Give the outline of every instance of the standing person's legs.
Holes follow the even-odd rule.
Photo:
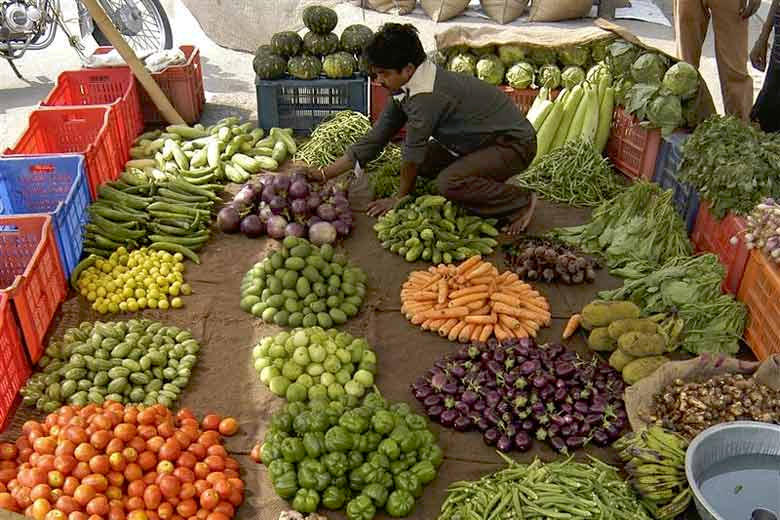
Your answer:
[[[500,138],[497,142],[460,158],[442,171],[437,178],[440,193],[472,213],[485,217],[508,217],[511,221],[509,228],[510,234],[522,233],[529,224],[534,212],[536,201],[535,195],[523,189],[504,183],[508,178],[523,171],[530,163],[535,153],[535,142],[532,146],[516,144]]]
[[[747,120],[750,114],[753,96],[752,79],[748,72],[747,65],[749,57],[748,42],[748,19],[744,19],[739,13],[741,4],[740,0],[710,0],[714,31],[716,56],[725,112]]]
[[[689,63],[695,67],[699,67],[703,44],[706,38],[710,18],[709,13],[702,0],[674,0],[674,15],[678,52],[680,59]]]

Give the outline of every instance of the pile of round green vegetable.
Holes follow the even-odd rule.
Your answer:
[[[170,408],[188,382],[200,348],[200,343],[193,338],[191,332],[174,326],[166,326],[157,321],[132,319],[127,321],[83,323],[66,331],[61,342],[52,340],[38,364],[39,372],[33,375],[21,391],[24,403],[50,413],[65,403],[83,406],[89,403],[101,404],[106,400],[128,403],[161,404]]]
[[[324,399],[336,399],[346,394],[358,398],[362,397],[368,388],[373,387],[377,361],[376,355],[364,338],[355,338],[349,334],[335,329],[325,330],[320,327],[294,329],[291,333],[284,331],[274,336],[263,338],[253,349],[254,366],[261,380],[276,396],[285,397],[289,402]]]
[[[382,507],[391,517],[406,517],[413,511],[416,499],[421,496],[423,486],[434,480],[443,455],[425,417],[412,413],[408,404],[401,402],[390,404],[373,391],[365,397],[360,406],[354,407],[355,399],[348,396],[332,401],[316,400],[308,403],[292,402],[274,416],[261,448],[261,460],[267,467],[272,483],[278,495],[292,501],[292,507],[302,513],[315,512],[320,505],[331,510],[345,509],[349,520],[371,520]]]
[[[255,265],[246,273],[241,286],[241,309],[255,316],[281,326],[306,327],[320,326],[326,328],[345,323],[348,319],[357,315],[365,294],[367,277],[364,271],[350,263],[345,255],[336,252],[330,244],[315,246],[305,239],[289,236],[282,241],[283,247]]]
[[[407,261],[412,262],[419,259],[437,264],[463,260],[476,255],[486,255],[492,253],[497,241],[493,238],[499,234],[494,225],[498,221],[465,214],[463,210],[457,208],[443,196],[433,195],[424,195],[413,199],[409,197],[401,200],[394,209],[379,218],[374,229],[383,247],[404,257]]]

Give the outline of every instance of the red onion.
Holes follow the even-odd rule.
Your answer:
[[[290,222],[285,228],[285,236],[305,237],[306,231],[305,227],[301,224],[297,222]]]
[[[319,222],[310,226],[309,231],[309,240],[316,245],[329,244],[335,242],[337,235],[337,230],[332,224],[325,222]]]
[[[282,213],[287,207],[287,203],[285,199],[280,196],[276,196],[269,201],[269,206],[274,214],[278,215]]]
[[[307,198],[307,205],[311,211],[316,211],[322,202],[321,196],[317,193],[311,193]]]
[[[249,238],[256,238],[262,235],[265,230],[265,227],[260,219],[257,215],[250,214],[241,221],[240,228],[242,233]]]
[[[221,231],[228,233],[234,233],[238,231],[241,223],[241,219],[237,210],[231,206],[227,206],[220,210],[217,215],[217,224]]]
[[[350,227],[346,223],[341,220],[336,220],[331,223],[339,235],[344,236],[348,235],[350,232]]]
[[[290,208],[293,214],[293,215],[305,217],[308,215],[308,207],[304,199],[293,199],[290,204]]]
[[[278,215],[272,215],[268,220],[266,225],[268,237],[269,236],[272,238],[280,240],[285,237],[285,229],[287,225],[287,221],[282,216]]]
[[[326,203],[320,205],[317,209],[317,215],[324,220],[330,222],[336,220],[337,217],[336,212],[332,205]]]
[[[309,192],[309,188],[305,180],[295,182],[290,185],[288,192],[289,197],[296,199],[304,199],[308,196]]]
[[[249,184],[245,184],[237,194],[233,197],[233,202],[241,205],[245,207],[251,205],[254,201],[256,194],[255,190],[253,186]]]

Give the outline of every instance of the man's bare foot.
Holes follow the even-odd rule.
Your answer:
[[[511,222],[503,228],[504,232],[511,236],[517,236],[523,234],[530,224],[536,209],[537,201],[537,196],[534,192],[531,197],[529,206],[524,210],[515,214],[510,218]]]

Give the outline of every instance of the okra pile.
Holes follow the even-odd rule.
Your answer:
[[[415,198],[405,197],[390,211],[380,218],[373,227],[383,247],[403,257],[409,262],[422,260],[438,264],[443,263],[447,264],[477,255],[489,255],[498,243],[493,237],[498,236],[495,219],[485,219],[467,214],[442,196],[432,195],[426,195]]]

